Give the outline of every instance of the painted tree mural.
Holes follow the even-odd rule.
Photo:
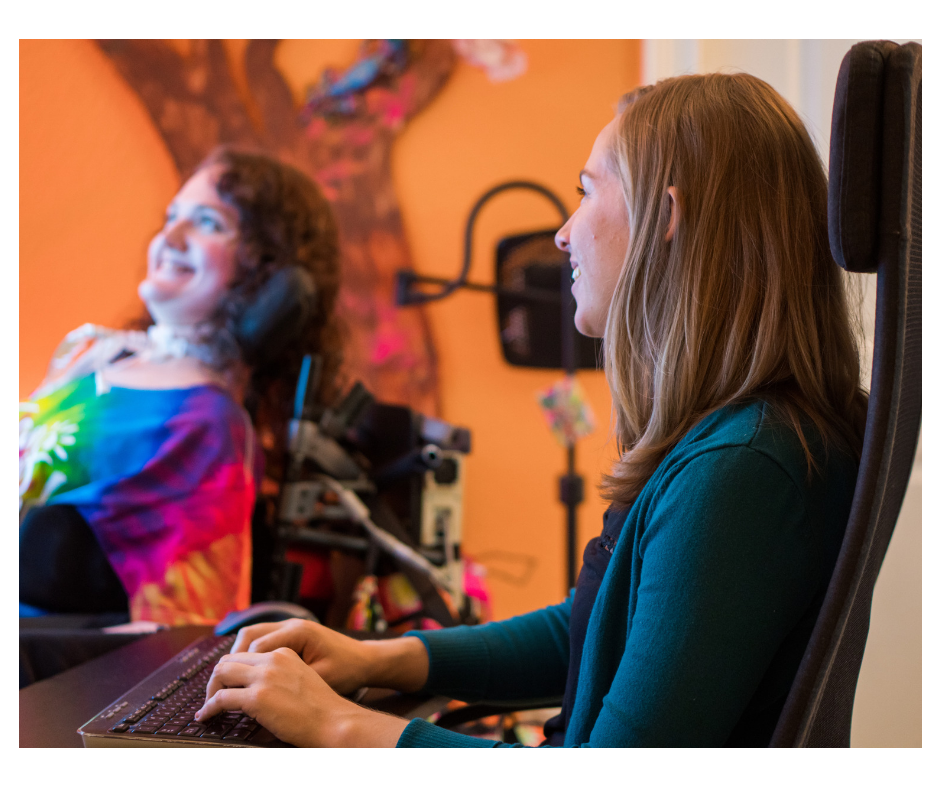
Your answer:
[[[382,401],[406,404],[430,416],[438,413],[437,363],[426,317],[422,310],[394,308],[394,271],[412,267],[390,169],[392,142],[408,121],[428,104],[445,83],[456,61],[449,41],[366,41],[355,65],[341,73],[327,69],[303,107],[296,106],[288,86],[273,62],[277,40],[251,40],[244,51],[244,67],[250,94],[249,105],[239,91],[221,40],[195,40],[185,56],[164,42],[148,40],[100,40],[99,45],[143,101],[182,175],[188,173],[219,143],[263,148],[307,173],[321,186],[335,209],[341,233],[343,282],[338,306],[348,330],[346,371],[351,379],[359,379]]]

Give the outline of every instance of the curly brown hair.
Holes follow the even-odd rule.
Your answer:
[[[334,309],[340,285],[338,231],[332,210],[319,188],[302,171],[261,153],[220,146],[197,167],[197,171],[214,165],[223,168],[215,187],[222,199],[235,207],[239,215],[239,242],[236,254],[236,272],[226,298],[209,321],[216,330],[220,359],[244,356],[235,339],[237,319],[274,272],[296,264],[312,275],[316,290],[316,308],[303,334],[274,349],[254,365],[244,401],[267,453],[268,468],[276,478],[284,456],[287,427],[302,358],[306,354],[317,354],[324,360],[319,395],[321,402],[330,403],[341,388],[342,331]]]

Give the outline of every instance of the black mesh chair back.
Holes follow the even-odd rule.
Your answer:
[[[837,262],[848,271],[878,274],[871,389],[862,455],[852,509],[838,560],[816,625],[774,733],[770,746],[832,747],[849,745],[854,698],[869,627],[873,589],[904,498],[914,458],[921,420],[921,45],[878,41],[856,44],[843,60],[837,82],[830,149],[829,216],[830,247]]]

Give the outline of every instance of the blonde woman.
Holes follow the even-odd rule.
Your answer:
[[[291,744],[317,746],[492,746],[496,743],[365,710],[338,695],[366,685],[435,692],[466,700],[539,698],[565,693],[561,714],[546,724],[547,744],[570,746],[744,746],[768,743],[815,621],[848,520],[867,405],[842,277],[827,248],[826,174],[805,129],[792,108],[767,84],[747,74],[673,78],[625,96],[614,120],[601,130],[580,178],[581,205],[557,235],[557,245],[570,252],[577,327],[584,334],[604,337],[605,369],[613,400],[621,455],[601,485],[610,504],[600,536],[588,543],[576,589],[566,602],[502,622],[422,633],[392,641],[356,642],[314,624],[299,621],[246,628],[213,674],[199,719],[239,707]]]

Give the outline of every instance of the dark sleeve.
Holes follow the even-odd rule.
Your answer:
[[[421,639],[429,653],[429,676],[424,690],[467,701],[486,700],[523,700],[560,697],[564,692],[569,656],[568,626],[571,602],[570,598],[563,603],[501,621],[475,626],[462,626],[445,629],[407,633]]]
[[[406,633],[421,639],[429,653],[429,676],[424,690],[467,701],[484,700],[528,700],[544,698],[554,705],[564,692],[569,656],[568,627],[572,596],[563,603],[502,621],[472,627],[464,626],[447,629]],[[397,743],[397,747],[494,747],[500,743],[439,728],[421,719],[415,719],[409,723]]]
[[[723,744],[755,691],[779,645],[809,604],[817,579],[816,535],[808,533],[801,490],[777,462],[751,449],[738,447],[709,453],[689,463],[667,482],[652,507],[632,570],[642,572],[635,600],[613,599],[622,612],[635,605],[635,612],[621,658],[617,646],[607,654],[584,654],[594,670],[582,673],[579,692],[589,692],[590,675],[600,682],[605,658],[611,661],[612,683],[608,693],[599,692],[595,709],[584,702],[574,710],[580,719],[596,719],[585,747],[718,746]],[[444,731],[416,719],[404,730],[398,746],[491,746],[495,743]],[[630,589],[629,578],[617,584]]]
[[[751,448],[738,447],[710,452],[683,466],[654,503],[640,545],[641,574],[632,624],[608,694],[598,699],[599,709],[577,708],[578,715],[597,715],[587,746],[719,746],[724,743],[749,702],[779,646],[803,614],[815,593],[820,535],[809,532],[802,491],[778,462]]]

